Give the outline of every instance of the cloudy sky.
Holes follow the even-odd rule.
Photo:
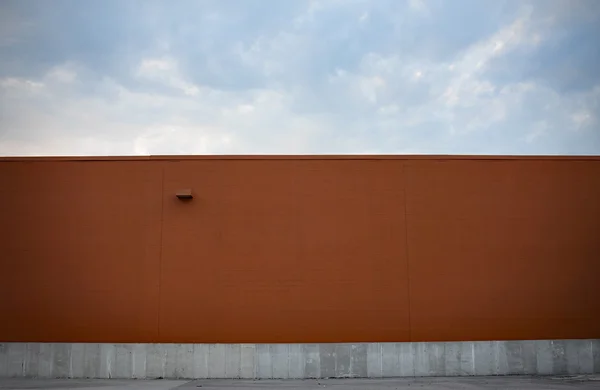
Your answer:
[[[0,0],[0,155],[282,154],[413,154],[600,154],[600,0],[199,0],[195,1],[77,0]]]

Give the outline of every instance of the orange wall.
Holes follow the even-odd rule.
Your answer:
[[[358,157],[295,157],[75,159],[3,159],[0,163],[0,249],[0,314],[0,341],[179,342],[348,342],[571,338],[600,338],[600,158]],[[192,187],[196,197],[189,203],[176,199],[175,191]]]

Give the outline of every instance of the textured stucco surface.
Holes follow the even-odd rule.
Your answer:
[[[514,157],[293,156],[283,157],[240,157],[215,157],[0,159],[0,249],[0,314],[0,342],[195,343],[355,343],[359,357],[370,353],[377,342],[493,340],[600,339],[600,300],[589,298],[600,296],[600,158]],[[285,346],[266,351],[259,345],[256,357],[277,372]],[[322,351],[323,361],[349,354],[348,346]],[[195,197],[189,202],[175,198],[176,191],[191,188]],[[439,346],[414,350],[419,364]],[[340,359],[339,365],[346,373],[354,362]],[[42,344],[28,353],[48,355]],[[226,372],[234,366],[214,366],[215,372]],[[379,359],[397,352],[386,346]],[[455,362],[447,365],[461,371],[465,362]],[[506,364],[522,364],[511,353]],[[207,347],[220,359],[221,347]],[[455,355],[464,353],[459,347],[449,347]],[[55,370],[66,357],[57,355]],[[534,370],[526,358],[525,371]],[[565,357],[576,353],[565,347]],[[240,345],[239,356],[249,353]],[[159,363],[149,358],[149,368]]]

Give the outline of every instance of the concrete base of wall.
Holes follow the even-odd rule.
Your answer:
[[[572,375],[600,373],[600,340],[546,340],[542,341],[499,341],[465,342],[324,344],[85,344],[63,343],[0,343],[0,377],[79,378],[232,378],[257,379],[284,378],[319,378],[436,376],[511,375]]]

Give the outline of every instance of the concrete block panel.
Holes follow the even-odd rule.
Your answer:
[[[225,344],[209,344],[208,367],[208,378],[226,378],[226,365]]]
[[[100,344],[100,360],[98,376],[100,378],[113,378],[114,374],[116,355],[116,345],[112,344],[106,344],[102,343],[104,344]]]
[[[165,348],[164,377],[167,378],[177,378],[177,352],[178,344],[165,344],[164,346]]]
[[[536,354],[536,373],[539,375],[551,375],[554,370],[553,354],[552,341],[550,340],[535,340]]]
[[[446,372],[445,361],[446,363],[445,354],[445,348],[446,344],[442,342],[435,342],[430,344],[430,369],[432,372],[432,376],[445,376]]]
[[[508,358],[506,342],[502,341],[495,341],[496,363],[496,375],[508,375],[510,371],[509,372]]]
[[[498,375],[499,357],[498,344],[500,343],[493,341],[481,341],[479,342],[473,342],[474,375],[481,376]]]
[[[412,343],[413,349],[415,366],[414,367],[415,376],[445,376],[445,343]]]
[[[336,344],[319,344],[320,364],[320,378],[334,378],[336,373]]]
[[[534,341],[507,341],[503,343],[506,348],[506,355],[508,367],[508,371],[507,374],[520,375],[532,375],[537,373],[537,361],[536,346]],[[504,374],[499,372],[498,374]]]
[[[24,374],[24,363],[26,355],[26,343],[9,343],[6,353],[6,375],[9,377],[22,377]]]
[[[133,344],[132,349],[132,378],[137,379],[146,377],[146,367],[147,349],[147,345],[143,344]]]
[[[173,378],[177,379],[186,378],[191,378],[193,375],[193,344],[166,344],[165,378]]]
[[[600,340],[592,340],[592,345],[593,365],[593,370],[595,374],[600,374]]]
[[[398,352],[399,354],[400,374],[399,375],[403,377],[410,377],[415,376],[415,371],[414,348],[413,343],[400,343]]]
[[[412,343],[412,349],[414,364],[414,372],[415,376],[428,376],[430,372],[429,365],[429,352],[427,348],[427,343],[420,343]]]
[[[272,357],[272,365],[273,377],[277,379],[285,379],[289,378],[289,355],[288,344],[271,344],[270,349]]]
[[[146,374],[147,378],[165,378],[166,369],[166,359],[167,345],[159,344],[148,344],[146,348]]]
[[[375,378],[381,378],[383,375],[382,350],[382,343],[369,343],[367,346],[367,373],[368,377]]]
[[[368,348],[366,343],[352,345],[351,362],[351,377],[364,378],[368,376]]]
[[[567,363],[567,370],[569,374],[589,374],[593,373],[593,361],[592,340],[565,340],[565,351]]]
[[[273,379],[273,369],[271,349],[269,344],[256,344],[256,379]]]
[[[195,344],[193,348],[193,377],[200,379],[209,378],[208,373],[209,349],[209,345],[205,344]]]
[[[256,376],[256,345],[252,344],[242,344],[240,351],[240,377],[244,379],[254,379]]]
[[[320,348],[319,344],[303,344],[302,347],[305,359],[304,372],[305,378],[321,378],[320,363]]]
[[[229,344],[225,346],[225,351],[226,361],[225,374],[226,378],[240,378],[241,374],[241,346],[238,344]]]
[[[289,355],[288,360],[289,364],[288,375],[290,379],[299,379],[304,378],[305,362],[306,359],[304,354],[304,350],[302,344],[288,344],[288,351]]]
[[[177,378],[193,378],[193,368],[194,346],[193,344],[179,344],[176,354],[177,367],[176,372]],[[231,360],[232,362],[236,361],[235,354],[231,354]],[[237,348],[239,351],[239,345],[234,345],[233,348]],[[239,368],[239,359],[238,358],[236,363]]]
[[[600,340],[592,340],[592,357],[594,360],[594,374],[600,374]]]
[[[34,378],[38,376],[39,366],[40,344],[36,343],[27,343],[26,348],[26,353],[24,365],[24,377]],[[78,367],[81,367],[80,373],[78,370],[79,377],[82,377],[83,373],[82,363],[83,359],[83,354],[82,352],[80,357],[79,355]],[[78,345],[80,346],[82,344],[73,344],[73,348]],[[71,369],[73,370],[73,366]]]
[[[566,347],[566,340],[551,340],[552,352],[552,375],[566,375],[569,373],[567,360]]]
[[[113,372],[114,378],[125,379],[129,379],[133,377],[133,344],[117,344],[115,348],[115,363]]]
[[[53,373],[53,344],[44,343],[39,345],[38,366],[38,378],[51,378]],[[98,377],[96,370],[93,372],[94,378]]]
[[[84,370],[83,378],[100,378],[100,344],[89,343],[85,343],[83,346],[83,372]],[[40,367],[41,369],[42,360],[40,360]],[[45,344],[41,344],[41,348],[43,348]]]
[[[7,355],[8,345],[5,343],[0,343],[0,377],[6,377],[7,375],[7,369],[6,371],[7,365]]]
[[[347,378],[351,377],[352,353],[353,349],[351,344],[337,344],[335,347],[335,378]]]
[[[71,344],[63,343],[57,343],[52,345],[52,377],[57,378],[68,378],[71,373]]]
[[[565,375],[569,374],[569,368],[567,352],[567,341],[563,340],[540,340],[535,341],[537,358],[537,375]],[[571,371],[577,371],[578,369],[573,369],[573,361],[577,360],[577,352],[575,356],[571,356]]]
[[[382,343],[382,376],[384,378],[397,376],[400,373],[398,344],[394,343]]]
[[[81,378],[85,377],[85,344],[81,343],[75,343],[71,345],[70,378]],[[39,350],[39,345],[37,345],[37,346]]]
[[[445,376],[464,376],[475,375],[474,367],[473,348],[473,344],[469,342],[452,342],[448,343],[445,343]]]

